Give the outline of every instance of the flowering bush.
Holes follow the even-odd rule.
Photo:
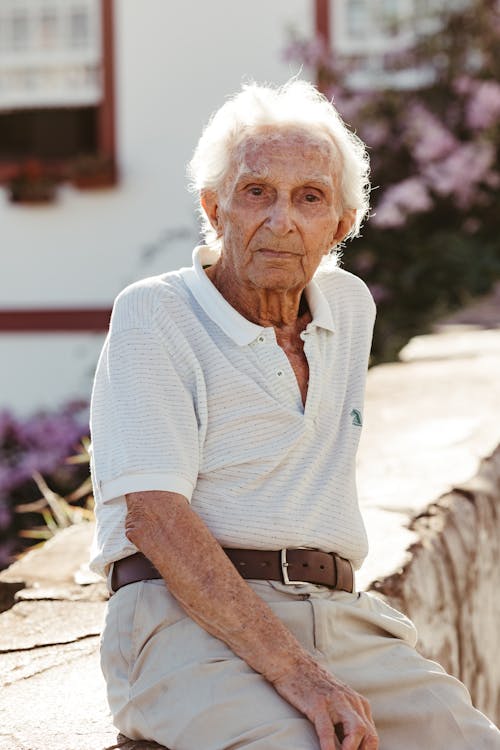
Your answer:
[[[363,90],[350,86],[352,70],[349,60],[338,61],[321,42],[294,40],[286,54],[316,68],[321,87],[372,151],[372,216],[364,228],[363,236],[345,250],[344,265],[366,279],[379,306],[373,352],[376,360],[391,359],[410,336],[425,329],[433,320],[489,289],[500,274],[500,214],[497,209],[500,192],[500,40],[500,2],[496,0],[471,0],[436,20],[439,33],[415,33],[413,45],[402,52],[385,55],[386,66],[393,72],[407,68],[425,73],[416,77],[420,84],[414,88]]]
[[[41,413],[24,420],[18,419],[8,411],[0,412],[0,569],[7,566],[16,554],[26,546],[31,535],[28,530],[39,522],[39,515],[35,511],[19,514],[16,510],[38,500],[41,494],[39,483],[33,478],[37,475],[44,475],[50,488],[60,494],[68,494],[78,486],[88,474],[88,465],[81,463],[69,463],[64,460],[77,451],[81,440],[88,432],[88,404],[81,402],[72,402],[57,413]]]

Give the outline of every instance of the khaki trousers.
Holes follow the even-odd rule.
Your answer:
[[[102,666],[107,685],[109,703],[116,727],[131,739],[151,739],[173,750],[320,750],[312,724],[278,695],[268,683],[219,640],[211,636],[187,617],[161,580],[140,582],[123,587],[110,598],[102,640]],[[472,707],[468,692],[458,680],[446,674],[439,665],[420,656],[414,649],[417,635],[411,620],[368,593],[351,594],[314,586],[288,587],[275,582],[253,581],[249,584],[268,604],[318,662],[369,699],[380,740],[380,750],[499,750],[500,733],[488,719]]]

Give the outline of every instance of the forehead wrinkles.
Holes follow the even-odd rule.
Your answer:
[[[276,146],[276,155],[279,147],[284,145],[289,149],[296,148],[306,156],[309,162],[315,161],[315,157],[324,160],[328,166],[327,173],[333,180],[335,186],[338,186],[339,179],[340,153],[336,145],[326,134],[316,133],[312,134],[302,130],[282,130],[271,129],[249,135],[237,146],[232,156],[230,169],[224,185],[224,193],[228,196],[241,174],[248,172],[257,174],[263,178],[268,177],[270,170],[267,159],[270,149],[266,148],[266,154],[263,153],[263,147],[270,147],[273,155],[272,146]],[[286,162],[286,151],[282,160]],[[319,177],[322,170],[310,170],[317,171]]]
[[[330,144],[324,140],[301,134],[286,134],[276,133],[271,135],[250,138],[242,144],[240,156],[240,167],[258,171],[270,171],[266,162],[269,157],[280,159],[288,165],[289,154],[300,155],[307,158],[308,162],[319,162],[322,168],[326,167],[328,173],[333,173],[333,150]]]

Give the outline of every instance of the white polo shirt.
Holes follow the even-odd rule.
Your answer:
[[[91,404],[91,466],[97,520],[91,567],[104,575],[110,563],[138,550],[125,537],[126,492],[165,490],[183,494],[222,546],[267,549],[302,546],[337,552],[359,567],[368,550],[366,536],[357,501],[355,477],[355,457],[360,435],[366,372],[375,312],[374,302],[364,282],[340,268],[319,269],[305,291],[313,319],[301,335],[309,367],[309,387],[304,409],[295,374],[272,329],[251,323],[229,305],[202,270],[216,259],[207,247],[194,250],[193,267],[145,279],[124,288],[115,301],[109,331],[97,365]]]

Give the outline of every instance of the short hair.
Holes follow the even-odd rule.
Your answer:
[[[362,223],[369,211],[370,173],[369,159],[365,145],[346,125],[332,103],[309,82],[294,78],[278,88],[254,83],[243,85],[242,90],[231,98],[213,114],[203,132],[188,167],[189,189],[200,197],[203,191],[212,191],[220,194],[237,149],[249,136],[264,127],[298,127],[328,135],[335,144],[340,155],[341,165],[340,186],[342,210],[355,209],[356,213],[354,224],[346,239],[358,236]],[[215,250],[220,250],[220,242],[200,204],[202,229],[206,243]]]

